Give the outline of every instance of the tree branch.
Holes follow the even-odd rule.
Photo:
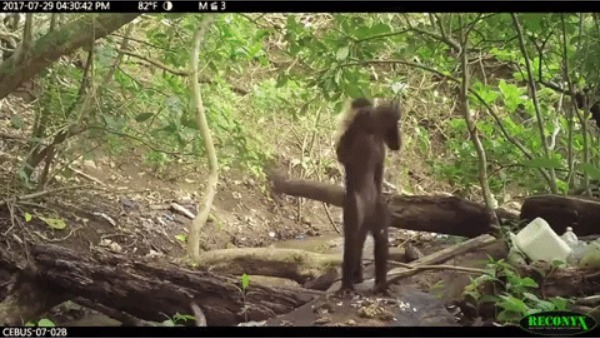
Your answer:
[[[154,66],[166,71],[174,75],[185,77],[187,77],[190,75],[189,70],[185,69],[177,69],[169,66],[161,62],[131,51],[125,50],[121,50],[118,52],[147,62]],[[230,85],[231,90],[236,93],[240,95],[246,95],[250,93],[247,90],[239,87]],[[212,79],[203,78],[199,74],[198,82],[202,83],[211,84],[216,84]]]
[[[517,33],[519,37],[519,44],[524,57],[527,70],[528,81],[535,110],[542,144],[544,153],[546,158],[550,158],[550,152],[544,129],[544,118],[541,112],[537,95],[537,90],[535,85],[535,81],[533,77],[531,63],[526,48],[522,30],[518,19],[514,13],[510,13]],[[558,188],[556,182],[556,173],[554,168],[550,168],[549,172],[551,180],[548,183],[553,194],[558,194]]]

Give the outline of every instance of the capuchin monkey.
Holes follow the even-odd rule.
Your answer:
[[[341,293],[354,293],[354,284],[363,282],[362,253],[367,234],[371,232],[375,243],[374,253],[375,261],[375,285],[373,291],[378,294],[387,292],[388,230],[392,218],[382,194],[382,188],[385,154],[385,145],[393,151],[398,151],[401,146],[400,130],[398,125],[401,115],[400,105],[397,101],[374,105],[371,101],[365,98],[358,98],[353,100],[340,116],[336,149],[337,160],[345,167],[345,194],[343,203],[344,245],[342,277]]]

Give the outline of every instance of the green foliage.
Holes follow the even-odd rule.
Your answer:
[[[242,288],[244,291],[249,287],[250,279],[249,281],[249,276],[247,274],[243,274],[241,278],[241,282]]]
[[[539,287],[538,283],[529,277],[521,277],[514,267],[503,260],[493,261],[491,258],[485,269],[487,273],[471,280],[471,283],[465,289],[464,295],[469,297],[479,304],[486,303],[494,304],[499,310],[496,315],[496,319],[502,322],[516,323],[524,316],[538,312],[560,310],[566,310],[569,301],[560,297],[555,297],[547,299],[541,299],[534,293]],[[495,294],[482,294],[480,290],[486,286],[495,285]]]
[[[55,327],[55,323],[49,319],[45,318],[43,318],[36,322],[34,321],[30,321],[26,323],[25,324],[26,327]]]
[[[499,79],[496,84],[485,82],[479,77],[472,80],[473,94],[470,98],[472,108],[478,111],[477,128],[489,161],[490,185],[495,193],[505,190],[507,182],[525,187],[534,192],[548,191],[548,183],[540,179],[540,171],[557,170],[557,184],[561,191],[568,190],[569,165],[567,158],[566,132],[568,124],[564,114],[554,108],[561,95],[550,88],[538,87],[537,95],[544,124],[544,133],[547,139],[560,127],[550,158],[546,158],[542,146],[542,138],[537,123],[534,103],[527,88],[524,56],[519,47],[512,18],[507,14],[494,14],[476,22],[470,45],[485,51],[499,62],[509,62],[519,67],[512,78]],[[300,16],[286,16],[285,39],[288,44],[287,52],[295,59],[314,70],[310,74],[288,72],[282,73],[276,83],[284,90],[289,84],[303,83],[315,87],[322,99],[332,102],[339,109],[339,100],[345,97],[392,95],[401,78],[394,78],[394,72],[386,72],[386,81],[372,81],[369,63],[373,60],[398,59],[416,62],[431,67],[444,74],[456,73],[458,58],[449,54],[449,45],[440,43],[438,39],[428,39],[428,34],[410,34],[405,31],[406,25],[394,15],[341,15],[336,15],[320,30],[303,22]],[[562,76],[561,44],[557,35],[562,28],[559,14],[527,14],[517,16],[526,37],[526,50],[532,62],[534,77],[540,75],[544,81]],[[478,184],[478,161],[462,116],[456,116],[443,126],[448,136],[446,157],[429,160],[435,175],[465,189]],[[415,28],[440,34],[439,27],[445,28],[443,34],[460,29],[456,15],[436,15],[440,25],[433,25],[422,15],[403,15]],[[421,153],[427,153],[432,144],[423,128],[412,134]],[[578,16],[565,15],[567,34],[578,34]],[[583,154],[582,136],[576,132],[573,139],[573,152]],[[477,15],[463,15],[463,24],[472,24]],[[515,146],[515,142],[521,144],[531,159]],[[576,64],[574,54],[569,54],[569,63]],[[490,110],[497,115],[498,120],[491,119]],[[498,123],[502,125],[506,133],[501,133]],[[546,48],[540,55],[538,48]]]
[[[242,310],[244,312],[245,320],[248,321],[247,313],[248,307],[246,303],[246,296],[247,288],[249,287],[250,283],[250,279],[248,275],[244,273],[241,277],[241,283],[243,302],[244,304]]]
[[[182,314],[176,313],[173,317],[169,317],[165,320],[162,323],[163,326],[170,327],[181,326],[185,326],[184,322],[191,321],[195,321],[195,317],[191,315]]]
[[[494,194],[504,192],[510,186],[518,186],[532,193],[548,191],[549,184],[542,174],[555,169],[559,189],[563,192],[580,183],[583,173],[592,179],[599,179],[600,147],[584,146],[583,129],[577,117],[571,118],[559,103],[568,108],[570,103],[555,90],[537,82],[537,96],[546,140],[555,146],[545,153],[518,36],[512,17],[507,13],[477,14],[441,14],[360,14],[279,15],[219,15],[204,38],[200,54],[200,83],[205,112],[217,147],[218,159],[222,168],[240,167],[255,176],[261,176],[265,165],[278,154],[282,143],[296,142],[307,134],[321,138],[331,131],[331,117],[348,97],[402,96],[408,107],[421,105],[418,112],[404,112],[410,121],[431,120],[437,128],[405,125],[405,146],[427,159],[436,180],[446,181],[459,189],[468,191],[478,185],[478,160],[459,106],[441,120],[430,112],[452,108],[445,103],[457,101],[457,82],[441,78],[441,74],[460,80],[458,52],[459,30],[469,28],[470,107],[476,117],[476,129],[488,158],[489,184]],[[135,39],[129,42],[135,52],[156,62],[150,64],[135,57],[126,56],[110,80],[102,82],[116,60],[119,40],[97,44],[94,56],[94,83],[103,85],[95,101],[93,114],[82,122],[70,108],[77,99],[83,71],[62,60],[46,72],[41,80],[44,90],[36,107],[39,133],[33,139],[46,142],[60,127],[79,122],[86,126],[82,144],[99,143],[116,155],[139,148],[146,162],[161,171],[185,157],[187,162],[205,160],[203,141],[197,127],[188,78],[189,54],[193,33],[204,17],[196,15],[160,15],[143,19],[135,30]],[[569,80],[578,87],[598,82],[600,68],[597,60],[599,28],[598,16],[590,14],[525,13],[517,15],[535,79],[562,84],[566,82],[564,63],[569,65]],[[294,155],[300,168],[311,174],[323,169],[331,158],[319,158],[307,153]],[[15,115],[9,123],[14,128],[25,129],[22,117]],[[592,154],[587,162],[582,159],[585,150]],[[427,69],[437,72],[433,85],[426,82],[435,74]],[[317,111],[325,116],[315,125]],[[570,145],[567,135],[571,126],[573,133]],[[406,66],[407,61],[424,67]],[[445,138],[438,141],[438,129]],[[496,75],[497,67],[505,70]],[[555,140],[550,137],[558,129]],[[563,32],[568,44],[563,44]]]
[[[44,217],[38,216],[38,218],[47,224],[51,229],[56,230],[64,230],[67,226],[66,222],[63,219],[59,218]]]

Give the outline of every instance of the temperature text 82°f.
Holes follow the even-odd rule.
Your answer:
[[[149,12],[158,11],[159,9],[159,2],[155,1],[139,1],[138,4],[138,10],[142,12]]]

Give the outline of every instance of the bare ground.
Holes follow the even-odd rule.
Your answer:
[[[180,164],[157,170],[146,164],[139,150],[132,149],[114,159],[97,150],[91,160],[79,160],[72,165],[78,171],[66,175],[46,189],[51,190],[66,186],[80,186],[82,188],[52,192],[42,197],[19,202],[14,208],[0,208],[0,230],[3,235],[1,247],[24,257],[28,254],[27,243],[49,242],[63,246],[86,255],[95,250],[105,250],[127,255],[151,257],[157,261],[185,264],[185,240],[190,219],[168,207],[172,201],[194,213],[198,199],[197,191],[202,191],[205,169],[192,164]],[[222,171],[211,217],[202,232],[201,245],[203,250],[230,248],[277,246],[340,254],[342,240],[333,228],[341,228],[340,208],[331,207],[327,215],[321,203],[284,196],[275,201],[269,198],[264,182],[236,170]],[[330,311],[329,319],[323,319],[323,313],[313,309],[315,304],[306,304],[317,317],[313,318],[313,325],[394,325],[388,315],[399,309],[399,305],[370,299],[354,300],[355,306],[339,306],[339,300],[325,299],[335,311]],[[70,302],[53,309],[47,317],[59,324],[78,325],[116,325],[116,321]],[[21,160],[10,154],[22,132],[9,129],[9,114],[0,115],[0,129],[7,135],[14,135],[17,141],[0,143],[4,164],[0,166],[0,176],[8,187]],[[411,239],[425,255],[453,244],[451,240],[394,230],[392,244],[397,245]],[[442,278],[441,273],[424,273],[407,279],[404,286],[430,293],[432,287]],[[403,160],[418,177],[424,161]],[[58,230],[52,228],[41,218],[65,221],[66,228]],[[27,126],[31,119],[30,110],[10,102],[13,108],[22,112]],[[438,184],[416,179],[412,175],[409,184],[413,186],[425,185],[430,189]],[[373,315],[360,314],[364,307],[385,309]],[[295,325],[308,324],[294,313],[291,318]],[[265,283],[284,283],[290,281],[265,278]],[[367,245],[365,251],[367,259],[372,251],[372,245]],[[433,301],[424,297],[420,309]],[[396,252],[400,258],[404,252],[392,247],[392,255]],[[392,318],[402,319],[402,314],[396,313]],[[367,267],[366,274],[372,273],[372,268]],[[404,325],[411,325],[405,318]],[[399,290],[398,295],[407,293]]]
[[[52,242],[84,254],[94,250],[106,250],[128,255],[152,257],[157,260],[185,264],[185,237],[190,219],[167,207],[172,201],[196,213],[197,191],[202,181],[196,170],[175,180],[160,178],[151,170],[139,164],[144,162],[133,153],[127,160],[117,164],[107,157],[98,156],[95,160],[82,161],[75,168],[86,175],[74,174],[67,184],[88,186],[92,183],[101,190],[79,189],[50,193],[45,197],[20,204],[13,210],[14,220],[6,207],[0,209],[0,230],[4,235],[3,246],[14,252],[26,253],[24,242]],[[309,201],[303,203],[300,217],[298,217],[298,202],[291,198],[286,201],[275,202],[262,193],[260,183],[254,179],[232,170],[222,175],[212,217],[203,231],[202,248],[206,250],[239,247],[275,246],[341,254],[342,240],[334,230],[330,219],[324,215],[322,205]],[[304,317],[293,313],[291,318],[313,318],[313,325],[392,325],[398,314],[392,315],[400,304],[367,299],[355,300],[355,306],[339,306],[339,300],[323,300],[335,310],[327,316],[308,305],[315,317]],[[69,302],[54,309],[48,317],[59,324],[78,325],[116,325],[114,320]],[[426,255],[452,243],[430,237],[416,241]],[[52,229],[39,217],[63,219],[67,226],[61,230]],[[432,283],[425,274],[423,279],[418,278],[410,285],[428,292]],[[399,244],[411,236],[395,230],[393,243]],[[372,242],[365,247],[366,259],[372,252]],[[339,210],[332,208],[333,219],[339,219]],[[276,320],[269,325],[290,325]],[[307,324],[304,319],[297,321],[294,325]],[[26,213],[34,216],[26,223]],[[90,177],[104,185],[91,182]],[[271,283],[285,283],[271,279]],[[364,313],[373,310],[373,315]],[[364,307],[372,310],[359,310]],[[368,267],[366,273],[372,273]]]

